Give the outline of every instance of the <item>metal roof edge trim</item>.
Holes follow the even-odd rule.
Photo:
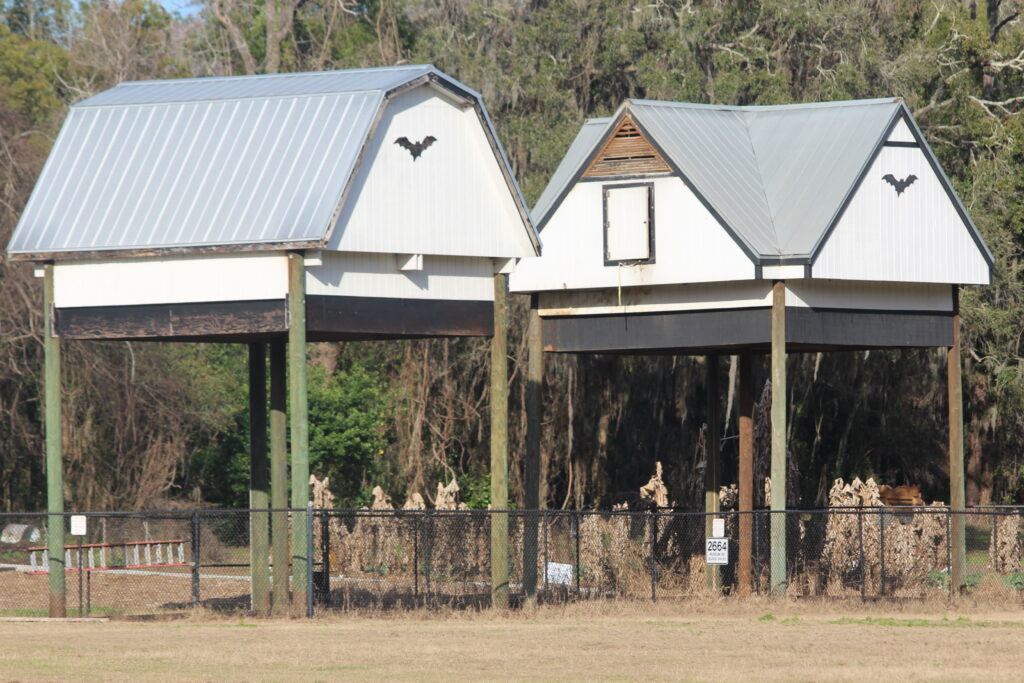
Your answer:
[[[7,253],[11,262],[41,262],[76,261],[140,257],[182,256],[195,255],[236,253],[247,252],[266,252],[313,249],[321,249],[323,244],[323,240],[296,239],[296,240],[251,241],[187,246],[134,247],[110,249],[76,249],[61,251],[39,252],[20,251]]]
[[[328,245],[337,225],[338,220],[349,198],[354,180],[361,166],[365,160],[366,151],[377,130],[380,121],[389,101],[388,95],[378,90],[381,94],[378,100],[376,110],[370,123],[363,135],[359,151],[354,160],[352,166],[341,193],[337,200],[334,208],[329,216],[327,225],[323,229],[322,236],[318,248]]]
[[[637,99],[628,100],[643,106],[660,106],[674,108],[686,108],[725,111],[752,112],[758,112],[778,110],[790,110],[812,108],[844,107],[849,106],[870,106],[888,104],[893,104],[903,101],[897,97],[862,99],[766,105],[733,105],[681,102],[665,100]]]

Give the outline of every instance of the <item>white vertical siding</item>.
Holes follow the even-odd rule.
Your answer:
[[[786,305],[792,307],[893,311],[952,311],[952,291],[950,284],[867,282],[835,280],[802,279],[787,281]]]
[[[54,301],[58,308],[227,301],[283,299],[287,293],[287,260],[283,254],[269,253],[253,255],[178,257],[61,262],[54,265]]]
[[[359,252],[325,252],[322,256],[322,266],[307,266],[307,292],[314,295],[380,297],[391,298],[493,301],[493,260],[486,258],[434,256],[424,255],[422,270],[400,271],[400,258],[393,254],[382,254]]]
[[[541,293],[539,299],[541,316],[559,316],[733,309],[740,308],[765,308],[771,306],[771,282],[764,280],[622,288],[621,293],[616,289],[551,291]],[[937,284],[861,282],[834,280],[800,279],[787,281],[786,303],[788,307],[803,308],[893,311],[950,311],[952,307],[951,285]]]
[[[601,182],[597,181],[578,182],[569,192],[541,233],[543,244],[542,256],[521,260],[509,282],[513,291],[533,291],[638,286],[752,279],[755,275],[753,263],[715,219],[678,177],[654,178],[654,232],[655,256],[653,264],[621,265],[604,265],[603,186],[634,181]]]
[[[989,269],[983,255],[921,150],[907,147],[883,147],[836,227],[825,243],[813,265],[813,277],[884,281],[984,284],[989,283]],[[900,194],[882,178],[887,174],[901,180],[912,174],[918,179]]]
[[[893,142],[917,142],[909,127],[904,119],[901,117],[891,132],[888,141]]]
[[[389,103],[355,178],[348,199],[335,227],[327,248],[339,251],[385,253],[416,253],[459,256],[510,257],[535,254],[529,236],[475,110],[454,104],[425,85],[398,96]],[[409,151],[394,142],[402,136],[416,143],[431,135],[437,140],[414,161]]]

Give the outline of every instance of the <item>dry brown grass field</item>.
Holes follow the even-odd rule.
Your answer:
[[[1024,612],[972,607],[949,611],[939,608],[791,603],[753,601],[740,604],[597,604],[526,609],[506,615],[484,612],[412,612],[403,614],[327,616],[314,620],[267,620],[199,614],[182,620],[158,622],[76,622],[0,621],[0,681],[101,680],[165,681],[342,680],[732,680],[785,681],[818,680],[857,681],[886,680],[985,681],[1020,680],[1024,666]]]

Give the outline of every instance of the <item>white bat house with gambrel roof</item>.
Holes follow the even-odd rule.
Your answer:
[[[516,183],[479,94],[429,65],[329,72],[124,83],[72,106],[7,250],[14,259],[53,263],[57,333],[68,338],[181,338],[242,340],[283,335],[288,328],[285,302],[288,294],[287,252],[301,252],[305,258],[307,323],[310,340],[491,334],[494,275],[519,258],[538,255],[539,244]]]

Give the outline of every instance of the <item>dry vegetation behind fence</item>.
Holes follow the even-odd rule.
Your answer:
[[[316,510],[313,517],[314,597],[321,610],[451,605],[482,606],[489,604],[491,524],[508,520],[512,595],[522,599],[534,576],[540,601],[600,599],[637,600],[689,599],[710,596],[704,554],[705,514],[659,510],[605,512],[425,510]],[[947,600],[953,596],[949,580],[949,538],[952,515],[947,508],[898,508],[876,505],[787,513],[788,595],[801,598]],[[151,611],[199,606],[246,610],[250,606],[248,510],[90,515],[88,543],[115,547],[126,542],[179,541],[183,552],[181,566],[158,566],[126,560],[115,548],[107,557],[109,566],[84,572],[83,604],[94,613]],[[997,508],[967,512],[967,598],[1024,606],[1024,508]],[[29,535],[0,544],[0,614],[31,615],[46,611],[47,575],[32,572],[28,549],[45,545],[45,515],[0,515],[0,527],[22,525]],[[769,511],[753,512],[753,585],[756,593],[765,593],[771,541]],[[724,512],[731,563],[716,570],[721,593],[728,596],[737,591],[738,512]],[[78,603],[78,573],[67,573],[69,611],[74,614]]]

